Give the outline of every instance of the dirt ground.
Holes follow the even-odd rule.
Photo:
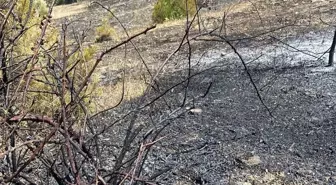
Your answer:
[[[271,115],[259,99],[246,72],[235,54],[223,43],[201,40],[192,42],[192,74],[201,72],[190,81],[188,95],[190,101],[187,106],[194,107],[195,112],[189,111],[175,119],[161,122],[161,118],[168,115],[183,102],[184,88],[180,86],[172,89],[156,105],[140,113],[139,124],[144,124],[147,130],[160,128],[166,124],[170,125],[160,135],[165,137],[153,147],[143,173],[145,178],[162,169],[170,169],[155,180],[161,184],[187,185],[192,184],[232,184],[241,185],[264,184],[331,184],[336,184],[336,127],[335,122],[336,88],[334,80],[336,75],[334,68],[325,68],[326,60],[324,52],[328,50],[332,36],[332,27],[326,23],[334,24],[336,5],[330,1],[319,0],[307,1],[283,1],[279,0],[269,1],[229,1],[214,1],[211,8],[203,11],[202,29],[211,29],[221,24],[224,11],[228,12],[225,33],[227,38],[233,39],[251,37],[251,39],[245,39],[233,42],[248,64],[248,67],[266,106],[271,111]],[[170,21],[134,41],[151,70],[155,72],[157,68],[179,44],[184,32],[185,21]],[[135,33],[152,24],[150,20],[150,12],[155,1],[116,1],[101,1],[110,6],[125,24],[131,33]],[[115,83],[115,75],[120,75],[120,67],[116,66],[116,61],[125,61],[128,78],[141,81],[140,76],[146,73],[139,58],[134,49],[129,48],[127,58],[124,58],[124,49],[117,50],[109,56],[100,68],[105,84]],[[187,77],[187,62],[186,48],[182,48],[178,55],[172,58],[159,76],[160,91],[148,97],[148,102],[154,96]],[[89,7],[84,11],[73,11],[72,19],[79,18],[84,20],[73,27],[77,29],[84,27],[90,20],[95,27],[106,12],[97,10],[98,7]],[[95,120],[100,124],[107,124],[114,121],[137,103],[137,99],[125,103],[117,109],[103,115]],[[111,129],[110,133],[103,135],[104,142],[118,145],[125,126],[121,124]],[[107,168],[111,165],[113,149],[105,149],[102,154]],[[117,41],[99,43],[101,49]],[[213,84],[205,97],[197,98],[206,92],[210,83]],[[197,25],[191,34],[197,35]],[[134,90],[139,87],[134,85],[130,88]],[[58,23],[64,20],[59,16]],[[113,19],[111,24],[118,24]],[[166,109],[167,100],[170,107]],[[126,37],[121,34],[121,39]],[[92,42],[92,37],[87,42]]]

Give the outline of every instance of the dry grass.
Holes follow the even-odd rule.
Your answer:
[[[57,19],[67,17],[81,13],[86,12],[89,5],[89,2],[79,2],[81,3],[76,3],[68,5],[61,5],[54,7],[52,15],[54,19]]]
[[[221,12],[210,12],[203,16],[206,19],[211,18],[218,22],[222,17],[225,11],[226,13],[226,30],[228,35],[252,35],[258,33],[266,32],[273,29],[287,25],[297,25],[285,31],[283,30],[284,33],[291,34],[299,33],[306,28],[312,29],[326,27],[326,25],[321,22],[320,18],[323,18],[327,22],[333,22],[330,18],[328,11],[334,6],[330,2],[324,1],[317,1],[313,3],[298,0],[296,1],[288,1],[285,3],[272,3],[261,0],[250,0],[224,7]]]
[[[119,82],[115,85],[107,85],[103,86],[103,91],[104,91],[101,96],[97,99],[97,111],[100,111],[108,108],[113,107],[118,104],[122,97],[123,91],[123,82]],[[126,79],[125,82],[124,96],[123,99],[124,101],[128,101],[138,97],[142,96],[145,91],[147,87],[143,80],[130,79]]]
[[[102,86],[102,93],[100,97],[96,99],[97,105],[97,112],[108,108],[117,105],[121,98],[123,93],[123,80],[124,82],[124,95],[123,100],[128,101],[138,97],[142,96],[148,86],[142,78],[142,74],[146,72],[142,68],[142,64],[140,60],[137,60],[132,57],[127,57],[130,59],[126,60],[124,58],[117,54],[111,59],[107,59],[98,67],[97,72],[102,76],[106,76],[108,83],[112,79],[118,77],[115,83]],[[125,77],[123,77],[123,72],[121,71],[125,71]]]
[[[294,6],[295,2],[288,1],[286,6],[281,6],[268,3],[262,0],[242,0],[238,3],[230,4],[218,10],[214,10],[202,12],[201,19],[203,24],[207,29],[211,29],[220,25],[224,11],[227,15],[226,28],[227,34],[240,35],[251,35],[257,32],[263,32],[275,26],[279,27],[287,22],[279,23],[280,20],[286,20],[288,22],[298,20],[304,24],[308,22],[313,26],[318,27],[322,27],[320,17],[324,18],[324,20],[329,21],[325,15],[328,13],[316,14],[320,10],[327,10],[331,8],[327,1],[318,1],[315,3],[303,3],[299,6]],[[128,56],[131,62],[124,63],[123,60],[116,59],[123,55],[122,53],[117,53],[113,56],[113,60],[105,62],[98,70],[101,74],[108,71],[117,71],[125,68],[130,69],[136,74],[129,77],[126,81],[126,101],[141,95],[146,86],[142,80],[135,76],[141,74],[141,65],[135,56]],[[183,33],[185,20],[172,20],[158,25],[154,32],[161,39],[168,37],[176,37],[176,33]],[[53,17],[57,19],[81,13],[87,11],[88,6],[88,2],[82,2],[69,5],[61,5],[54,8]],[[120,82],[116,85],[112,86],[103,86],[106,90],[99,100],[99,107],[103,109],[109,106],[114,105],[120,100],[121,92],[121,85]],[[135,21],[135,25],[128,30],[130,35],[143,31],[148,25],[140,24],[136,22],[146,22],[140,19]],[[152,7],[146,6],[134,11],[133,14],[140,15]],[[121,40],[127,36],[121,31]],[[125,16],[131,12],[124,12]],[[315,16],[309,16],[315,12]],[[102,44],[98,47],[104,47]]]

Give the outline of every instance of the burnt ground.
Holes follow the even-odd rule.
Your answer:
[[[171,170],[155,179],[162,184],[335,184],[336,159],[335,90],[335,80],[336,74],[334,68],[325,68],[326,55],[319,60],[301,52],[293,51],[291,47],[285,47],[282,43],[264,44],[259,46],[252,43],[256,47],[236,45],[246,62],[253,61],[249,63],[248,67],[266,105],[271,112],[271,116],[259,99],[246,72],[237,58],[224,44],[217,44],[205,54],[202,60],[193,67],[192,74],[203,71],[190,81],[188,97],[191,102],[186,107],[191,106],[200,111],[183,113],[178,118],[162,122],[165,117],[174,110],[178,110],[177,106],[182,104],[184,88],[179,86],[168,92],[164,98],[172,108],[171,112],[165,107],[165,103],[162,98],[153,106],[141,112],[138,121],[145,126],[144,133],[150,129],[159,130],[165,124],[169,125],[160,135],[164,138],[154,145],[145,166],[144,178],[166,167]],[[287,39],[286,43],[307,53],[315,52],[316,56],[322,55],[328,48],[332,31],[325,30],[320,32],[312,32],[293,39]],[[160,78],[161,92],[187,77],[187,69],[181,70],[172,69]],[[116,115],[135,106],[137,101],[124,104],[117,110],[106,114],[97,122],[107,124],[116,119]],[[117,139],[115,134],[123,133],[126,128],[120,125],[102,137],[109,142],[113,141],[119,143],[121,138]],[[205,93],[210,82],[214,82],[209,92],[205,98],[196,98]],[[105,156],[110,156],[112,151],[104,151]],[[179,61],[187,61],[180,56]],[[253,59],[262,54],[257,61]]]
[[[266,106],[271,111],[272,117],[259,99],[246,72],[234,53],[224,44],[211,42],[193,42],[192,74],[204,71],[192,78],[188,87],[188,104],[182,108],[178,108],[182,103],[186,83],[173,89],[151,106],[140,111],[136,125],[144,125],[142,136],[149,130],[159,131],[164,125],[169,125],[160,135],[163,139],[152,147],[142,177],[147,178],[162,169],[170,169],[154,180],[162,184],[238,184],[243,185],[258,184],[336,184],[336,155],[335,92],[336,88],[334,80],[336,76],[334,68],[324,68],[326,56],[322,56],[330,45],[332,31],[330,26],[320,28],[317,24],[309,28],[309,23],[303,27],[298,26],[285,29],[270,35],[279,38],[282,42],[270,39],[269,35],[259,38],[234,43],[248,64],[249,70]],[[151,67],[161,63],[177,45],[183,34],[183,25],[162,27],[135,41]],[[177,56],[172,58],[159,79],[160,88],[159,92],[153,92],[145,98],[145,103],[187,77],[188,72],[185,47]],[[108,169],[113,166],[114,156],[119,150],[128,121],[126,118],[121,124],[115,126],[100,138],[103,144],[109,147],[103,149],[103,164]],[[118,109],[108,112],[96,119],[97,129],[103,125],[107,125],[137,106],[139,100],[125,102]],[[310,2],[301,3],[304,11],[299,11],[298,3],[287,9],[292,13],[304,17],[306,11],[312,11]],[[274,16],[264,21],[270,24],[276,18],[278,22],[285,21],[293,14],[286,14],[279,9],[274,9]],[[333,8],[326,4],[317,7],[325,18],[328,14],[331,18]],[[263,27],[252,26],[238,31],[244,30],[249,33],[257,34]],[[235,25],[233,20],[231,27],[232,38],[246,36],[246,33],[235,33]],[[248,13],[239,11],[231,17],[240,20],[234,16],[246,17]],[[109,59],[122,55],[122,48],[107,58]],[[205,93],[211,81],[213,82],[210,90],[204,98],[198,98]],[[129,55],[132,60],[140,60],[135,55],[132,49]],[[242,19],[242,25],[255,24],[255,22]],[[199,112],[185,111],[187,107],[193,107]],[[164,120],[168,117],[174,117],[178,113],[178,118]],[[100,44],[105,47],[112,43],[107,42]],[[303,24],[310,21],[300,19]],[[118,2],[121,8],[124,3]],[[291,3],[286,0],[281,3]],[[125,1],[126,5],[132,1]]]
[[[257,184],[335,184],[335,167],[336,146],[334,110],[335,100],[335,72],[315,71],[316,65],[322,65],[318,60],[305,60],[303,64],[289,64],[278,67],[274,65],[266,66],[251,65],[250,70],[266,104],[272,112],[272,119],[258,98],[246,73],[239,64],[219,68],[198,78],[197,82],[210,76],[214,81],[214,85],[207,97],[199,101],[196,107],[204,111],[200,114],[189,114],[172,124],[172,129],[167,132],[172,138],[163,145],[167,148],[166,152],[170,154],[166,157],[162,157],[163,161],[170,159],[173,166],[179,168],[193,170],[210,184],[227,184],[231,177],[231,182],[246,181]],[[240,155],[260,156],[261,165],[242,167],[238,160]],[[276,62],[286,63],[286,51],[278,55],[284,57]],[[229,57],[218,63],[226,64],[233,58]],[[192,89],[195,94],[199,89],[199,84],[197,83]],[[165,147],[158,147],[157,151],[162,151]]]
[[[173,123],[171,128],[166,134],[172,137],[162,142],[163,146],[157,147],[154,153],[170,154],[166,156],[160,156],[160,160],[167,161],[177,170],[183,170],[187,169],[196,173],[210,184],[228,184],[230,177],[232,182],[246,181],[257,184],[334,184],[329,178],[334,176],[335,167],[335,129],[333,101],[333,96],[326,93],[334,90],[333,79],[336,73],[328,74],[311,74],[305,69],[301,67],[273,70],[260,70],[254,71],[253,77],[259,79],[258,87],[263,87],[264,83],[272,82],[262,92],[265,101],[272,111],[274,119],[270,117],[258,99],[248,78],[243,70],[232,67],[213,71],[212,76],[216,81],[208,96],[195,105],[204,111],[200,114],[188,114],[179,120]],[[260,156],[261,165],[249,166],[241,165],[236,159],[241,155]],[[267,174],[272,174],[271,180],[266,178]],[[276,75],[276,80],[270,79]],[[184,177],[179,174],[179,178]]]

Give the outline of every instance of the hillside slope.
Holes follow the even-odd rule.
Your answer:
[[[167,93],[154,104],[140,111],[135,124],[143,129],[140,135],[146,135],[148,130],[156,131],[166,126],[159,136],[164,138],[152,147],[141,176],[147,179],[166,168],[166,172],[153,179],[160,184],[186,185],[191,184],[211,184],[215,185],[228,184],[245,185],[260,184],[308,184],[336,184],[336,140],[335,107],[336,103],[335,68],[324,68],[327,62],[327,51],[331,44],[336,14],[336,5],[333,1],[321,0],[280,0],[218,1],[214,0],[208,9],[201,12],[202,34],[221,25],[224,12],[226,12],[225,27],[220,33],[230,40],[245,61],[254,82],[262,98],[261,102],[239,58],[223,40],[207,35],[191,42],[191,64],[188,60],[188,48],[184,47],[171,58],[158,76],[159,90],[146,96],[146,104],[162,93]],[[178,20],[159,25],[152,31],[134,41],[148,67],[154,74],[160,66],[178,46],[185,32],[185,20]],[[120,77],[121,71],[125,69],[131,92],[137,91],[141,85],[146,83],[143,76],[149,76],[142,63],[140,56],[133,47],[129,46],[125,56],[125,48],[119,49],[109,55],[100,67],[102,82],[106,87],[107,96],[102,98],[104,102],[112,101],[103,98],[114,97],[111,92],[120,81],[115,82],[115,76]],[[136,0],[100,1],[110,7],[132,34],[139,32],[151,24],[151,11],[155,1]],[[113,168],[114,154],[118,152],[127,126],[131,119],[127,117],[122,123],[116,125],[101,136],[104,146],[113,146],[102,151],[102,164],[108,170]],[[83,20],[74,24],[74,29],[80,30],[90,25],[92,29],[86,44],[94,44],[94,29],[107,14],[97,6],[89,6],[82,11],[75,10],[72,15],[66,15],[66,18]],[[142,103],[139,93],[116,109],[109,111],[95,119],[95,128],[99,129],[114,122]],[[187,78],[189,71],[193,74],[200,73],[191,79],[188,85],[188,103],[187,107],[179,108],[183,101],[186,83],[166,91],[171,87]],[[111,19],[111,23],[118,31],[120,40],[127,38],[116,20]],[[97,44],[101,50],[119,41],[113,40]],[[190,37],[199,35],[197,24],[190,32]],[[168,116],[175,116],[176,110],[183,112],[174,119],[164,119]],[[55,7],[61,9],[76,6],[83,6],[83,4]],[[59,16],[56,22],[61,23],[65,17]],[[210,84],[212,84],[209,92],[202,98]],[[194,108],[195,112],[185,110],[189,107]],[[135,149],[141,140],[133,145]],[[187,69],[190,63],[192,70]]]

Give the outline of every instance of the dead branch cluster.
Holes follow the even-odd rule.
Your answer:
[[[190,103],[188,99],[188,87],[190,83],[190,79],[197,75],[188,70],[188,74],[184,80],[164,90],[160,88],[157,81],[158,75],[169,59],[162,64],[156,74],[151,74],[144,60],[142,61],[151,77],[146,94],[154,91],[157,95],[153,99],[140,98],[139,105],[131,109],[121,117],[108,123],[98,123],[94,121],[101,114],[107,112],[115,107],[93,114],[89,109],[89,100],[92,91],[93,75],[106,55],[118,48],[125,47],[129,44],[138,51],[133,40],[156,27],[152,26],[134,35],[129,35],[125,27],[120,23],[127,35],[126,39],[106,49],[91,59],[87,59],[84,53],[85,49],[84,42],[88,34],[86,29],[79,33],[71,30],[72,21],[64,21],[55,40],[49,41],[50,32],[53,28],[52,21],[52,9],[51,5],[48,14],[40,18],[39,23],[29,24],[29,20],[34,19],[33,14],[20,12],[19,1],[7,1],[0,5],[0,64],[1,68],[0,77],[0,122],[1,126],[0,149],[0,184],[6,183],[19,184],[102,184],[156,184],[154,180],[164,172],[145,177],[141,174],[151,148],[156,143],[164,138],[160,133],[170,125],[170,120],[176,118],[191,110],[183,108]],[[161,99],[173,89],[185,85],[184,96],[182,103],[174,108],[169,105],[169,113],[162,114],[159,119],[155,120],[158,127],[145,131],[143,124],[138,124],[141,111],[148,109]],[[114,159],[108,165],[102,153],[108,146],[102,142],[104,134],[112,131],[115,125],[122,123],[128,125],[126,130],[120,139],[121,146],[110,157]],[[177,49],[171,56],[175,54],[182,46],[189,45],[189,68],[191,68],[189,32],[191,23],[188,24],[185,35]],[[38,28],[29,44],[22,49],[22,40],[32,37],[30,29]],[[42,106],[41,99],[46,97],[47,104]],[[210,91],[208,87],[203,97]],[[95,3],[107,10],[103,5]],[[124,100],[122,97],[118,105]],[[195,20],[195,15],[190,23]]]

